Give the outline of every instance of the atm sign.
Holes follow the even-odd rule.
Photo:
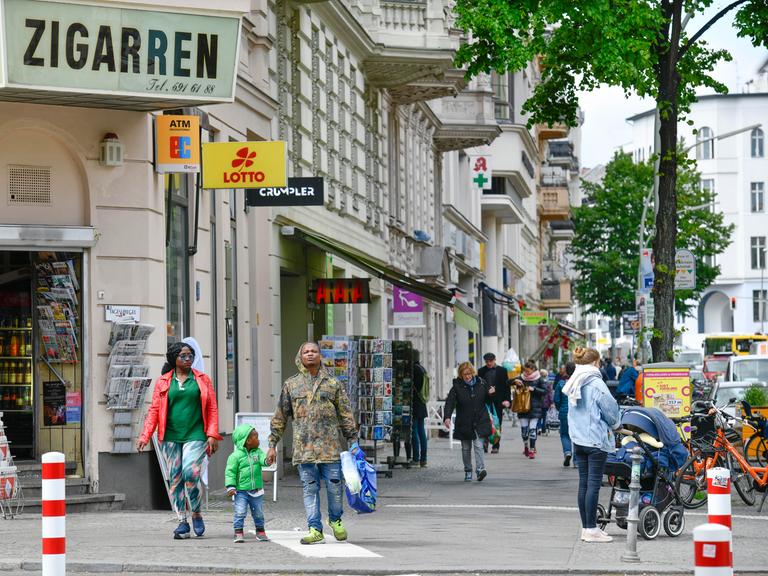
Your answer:
[[[339,278],[337,279],[315,279],[310,290],[310,298],[316,305],[339,304],[366,304],[371,302],[369,285],[370,279],[364,278]]]

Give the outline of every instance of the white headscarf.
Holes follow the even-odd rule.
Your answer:
[[[594,375],[600,377],[600,370],[592,364],[578,364],[573,373],[564,386],[561,392],[566,395],[571,406],[575,406],[581,397],[581,389],[587,378]]]
[[[195,354],[194,360],[191,367],[199,372],[205,372],[204,361],[201,348],[199,344],[194,337],[187,337],[182,340],[182,342],[192,348]]]

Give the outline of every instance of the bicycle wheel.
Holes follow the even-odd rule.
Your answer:
[[[707,501],[707,487],[706,470],[703,464],[697,455],[693,455],[686,462],[676,473],[675,484],[675,488],[678,493],[683,507],[687,509],[695,509],[704,505]]]
[[[732,483],[740,497],[746,505],[751,506],[755,505],[755,490],[752,478],[748,473],[743,470],[739,462],[729,453],[727,462],[730,469]]]
[[[752,435],[747,441],[744,447],[744,456],[748,463],[753,467],[758,467],[762,468],[768,466],[768,440],[758,435]]]

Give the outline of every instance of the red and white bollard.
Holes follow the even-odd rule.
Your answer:
[[[57,452],[49,452],[42,455],[42,576],[64,576],[66,572],[65,539],[65,454]]]
[[[727,526],[730,531],[732,529],[731,506],[731,487],[730,470],[726,468],[718,468],[707,469],[708,514],[708,522]]]
[[[695,567],[694,576],[733,576],[733,571],[731,559],[731,533],[729,529],[721,524],[708,523],[696,527],[693,532],[695,552]]]

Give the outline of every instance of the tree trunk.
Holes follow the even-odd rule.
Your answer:
[[[682,1],[676,0],[667,5],[669,22],[669,41],[658,44],[659,62],[656,69],[659,89],[656,103],[660,113],[659,137],[660,135],[658,202],[653,243],[654,267],[654,284],[653,293],[655,310],[653,335],[650,340],[654,362],[669,361],[673,359],[674,319],[674,294],[675,258],[677,234],[677,196],[676,191],[677,169],[677,146],[678,94],[680,79],[677,69],[681,31]]]

